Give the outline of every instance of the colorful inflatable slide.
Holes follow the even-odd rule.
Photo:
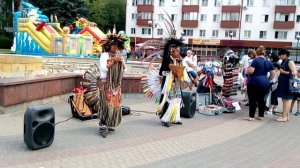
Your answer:
[[[105,34],[98,28],[87,25],[77,34],[70,34],[70,31],[68,27],[61,28],[60,23],[50,22],[48,17],[42,14],[40,10],[29,3],[25,2],[21,2],[21,6],[20,11],[14,13],[15,34],[14,45],[12,48],[12,50],[19,54],[42,55],[40,56],[55,55],[87,56],[96,55],[101,51],[101,44],[105,39]]]

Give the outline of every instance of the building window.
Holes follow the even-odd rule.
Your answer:
[[[145,35],[151,35],[151,28],[142,28],[142,34]]]
[[[188,29],[184,29],[183,32],[183,36],[193,36],[193,30]]]
[[[245,18],[245,22],[248,23],[252,23],[252,15],[250,14],[246,14]]]
[[[220,22],[220,14],[214,14],[213,17],[213,22]]]
[[[136,20],[137,13],[136,15],[136,13],[132,13],[132,20]]]
[[[230,34],[232,34],[232,37],[236,37],[236,30],[225,30],[225,37],[229,38],[228,37],[230,38]]]
[[[214,6],[219,7],[217,6],[221,6],[221,0],[215,0],[214,2]]]
[[[176,0],[172,0],[172,6],[178,6],[178,2]]]
[[[200,21],[202,22],[206,22],[207,20],[207,14],[201,14],[200,17]]]
[[[266,39],[267,37],[267,31],[260,31],[259,38],[262,39]]]
[[[137,0],[132,0],[132,6],[136,6],[137,2]]]
[[[165,0],[159,0],[159,6],[162,7],[164,6],[165,2]]]
[[[275,39],[287,39],[287,31],[275,31]]]
[[[199,37],[205,37],[206,35],[206,30],[200,30],[199,35]]]
[[[295,37],[294,37],[296,41],[298,39],[296,37],[299,35],[300,35],[300,32],[295,32]]]
[[[199,5],[199,0],[183,0],[183,5]]]
[[[208,6],[208,0],[202,0],[202,4],[201,2],[202,6]]]
[[[131,34],[136,34],[136,29],[135,28],[131,28]]]
[[[164,19],[164,14],[158,14],[158,21],[163,21]]]
[[[140,12],[142,13],[138,13],[137,17],[139,18],[137,19],[151,19],[152,17],[152,13],[150,12]]]
[[[223,13],[223,17],[222,20],[229,21],[239,21],[239,13]]]
[[[245,30],[244,33],[244,38],[249,38],[247,39],[251,38],[251,31],[249,30]]]
[[[247,0],[247,6],[253,6],[253,1],[255,0]]]
[[[268,22],[269,15],[262,15],[261,20],[261,22]]]
[[[163,35],[163,29],[157,29],[157,35]]]
[[[172,21],[177,21],[178,19],[178,15],[176,14],[172,14],[171,17]]]
[[[277,0],[277,5],[295,5],[295,0]]]
[[[198,13],[196,12],[186,12],[188,13],[183,13],[183,20],[197,20],[197,17]]]
[[[300,15],[297,15],[296,18],[296,22],[299,23],[300,21]],[[299,1],[300,1],[300,0],[299,0]]]
[[[295,14],[286,14],[276,13],[275,17],[275,21],[293,21],[294,15]]]
[[[218,37],[219,31],[220,30],[212,30],[212,37]]]
[[[263,2],[262,6],[265,7],[269,6],[269,0],[263,0]]]
[[[223,0],[223,5],[241,5],[240,2],[241,4],[240,0]]]
[[[138,5],[152,5],[152,0],[138,0]]]

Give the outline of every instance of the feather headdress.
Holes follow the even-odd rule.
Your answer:
[[[166,36],[162,39],[154,40],[148,40],[143,43],[137,50],[142,50],[148,47],[148,46],[155,47],[156,50],[157,48],[157,51],[149,55],[146,59],[148,58],[152,58],[156,56],[160,56],[163,57],[163,65],[165,61],[166,62],[169,63],[170,61],[170,57],[169,59],[171,48],[177,47],[181,47],[184,43],[183,44],[183,39],[182,37],[178,38],[176,36],[176,29],[171,17],[166,11],[164,11],[167,17],[165,18],[164,19],[164,25],[166,28],[164,32],[164,36]],[[169,70],[168,65],[163,68],[164,69]]]
[[[105,42],[102,46],[102,47],[104,50],[104,52],[108,52],[110,50],[110,46],[113,44],[116,44],[119,49],[121,50],[125,48],[125,44],[126,38],[123,34],[116,34],[116,32],[115,25],[112,33],[109,31],[107,34],[106,44]]]

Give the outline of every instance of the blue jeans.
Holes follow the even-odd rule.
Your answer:
[[[188,72],[187,72],[190,77],[191,75],[194,80],[197,76],[197,73],[194,71],[190,71]]]

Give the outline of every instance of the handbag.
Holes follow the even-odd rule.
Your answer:
[[[299,93],[300,91],[300,79],[298,79],[293,76],[293,78],[292,76],[289,80],[289,89],[291,93]]]

